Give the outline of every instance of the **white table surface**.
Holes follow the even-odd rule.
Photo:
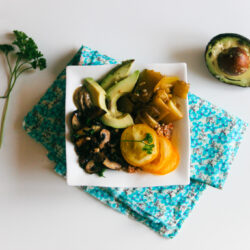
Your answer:
[[[134,58],[141,62],[188,62],[188,77],[191,84],[191,91],[235,114],[250,123],[250,89],[236,87],[221,83],[211,77],[205,67],[203,56],[206,44],[215,35],[226,32],[234,32],[250,37],[249,24],[250,1],[246,0],[174,1],[158,0],[152,1],[142,0],[68,1],[0,0],[0,43],[8,41],[7,33],[15,29],[22,30],[34,38],[47,59],[48,65],[46,70],[32,74],[27,74],[19,80],[12,94],[6,126],[4,143],[0,153],[0,249],[7,250],[57,250],[79,249],[94,250],[133,249],[142,250],[163,249],[180,250],[184,249],[201,250],[219,249],[236,250],[250,250],[249,234],[250,214],[250,202],[249,187],[250,165],[249,149],[250,133],[246,133],[223,190],[208,188],[204,193],[177,236],[172,241],[159,236],[145,226],[112,210],[76,188],[67,186],[65,180],[53,173],[53,163],[48,160],[44,148],[26,135],[21,126],[23,117],[37,102],[76,50],[82,43],[118,59]],[[3,94],[5,84],[3,58],[0,57],[0,89]]]

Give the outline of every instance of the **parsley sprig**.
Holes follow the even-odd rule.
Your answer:
[[[43,56],[43,54],[39,51],[37,46],[33,39],[29,37],[23,32],[14,30],[15,39],[12,44],[0,44],[0,50],[4,55],[8,66],[9,72],[9,77],[7,89],[5,95],[0,96],[1,99],[5,99],[5,104],[3,110],[1,121],[0,138],[0,146],[1,148],[3,137],[4,125],[10,97],[11,92],[14,87],[19,76],[26,71],[33,69],[38,69],[42,70],[46,68],[46,60]],[[13,55],[15,59],[13,66],[10,59],[10,55]]]
[[[156,146],[153,143],[153,138],[151,134],[150,133],[146,133],[145,137],[141,140],[124,140],[122,141],[129,142],[139,142],[144,144],[143,148],[142,149],[142,150],[147,152],[147,154],[152,154],[153,148]]]

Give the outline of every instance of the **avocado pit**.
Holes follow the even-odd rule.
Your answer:
[[[219,55],[217,60],[220,70],[229,75],[235,76],[240,75],[244,73],[248,70],[250,64],[250,60],[248,55],[245,50],[239,47],[231,47],[231,48],[223,50]]]

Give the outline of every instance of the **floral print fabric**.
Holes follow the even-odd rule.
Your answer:
[[[143,188],[112,188],[90,187],[82,187],[83,190],[114,209],[135,219],[143,223],[161,235],[168,238],[174,237],[180,228],[183,222],[193,208],[202,193],[208,185],[221,189],[225,181],[231,164],[236,154],[247,124],[238,118],[231,116],[225,111],[200,98],[193,94],[189,94],[189,100],[191,131],[191,146],[192,150],[191,159],[191,180],[189,185],[183,186],[174,186]],[[66,72],[64,69],[52,85],[38,103],[25,117],[23,127],[31,137],[46,147],[49,159],[56,163],[55,170],[58,174],[65,176],[66,172],[65,149],[65,84]],[[90,65],[113,64],[117,63],[117,61],[83,45],[68,65]]]

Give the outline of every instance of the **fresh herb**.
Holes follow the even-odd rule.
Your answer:
[[[147,154],[152,154],[153,149],[155,145],[153,144],[145,144],[143,148],[141,149],[147,152]]]
[[[146,135],[144,139],[143,140],[148,142],[148,144],[152,144],[153,142],[153,138],[151,134],[150,133],[146,133]]]
[[[33,39],[29,37],[23,32],[14,30],[15,39],[12,44],[0,44],[0,50],[4,55],[8,66],[9,72],[9,77],[8,84],[6,92],[4,96],[0,96],[1,99],[5,99],[5,104],[3,110],[1,122],[0,137],[0,149],[2,144],[4,127],[7,110],[11,93],[14,87],[19,76],[26,71],[39,68],[41,70],[46,69],[46,60],[43,56],[43,54],[39,51],[37,46]],[[10,59],[10,53],[15,57],[15,61],[13,65],[11,64]]]
[[[150,133],[146,133],[146,134],[144,138],[145,139],[139,140],[124,140],[122,141],[129,142],[140,142],[144,144],[143,148],[142,149],[142,150],[147,152],[147,154],[152,154],[153,148],[156,146],[153,143],[153,138],[151,134]]]

